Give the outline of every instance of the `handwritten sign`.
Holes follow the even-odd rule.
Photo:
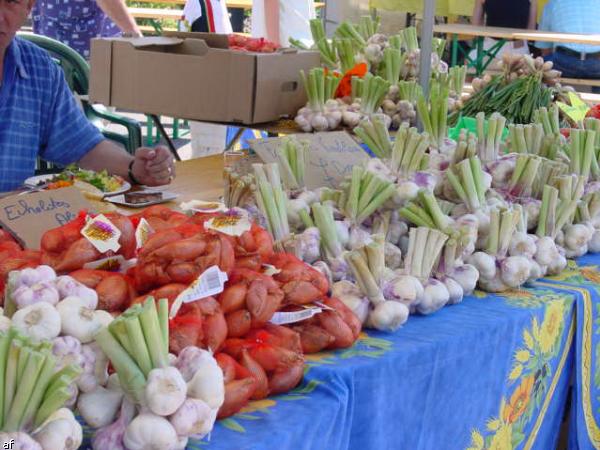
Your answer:
[[[309,162],[306,175],[306,183],[309,190],[324,186],[336,188],[344,177],[351,174],[353,166],[361,164],[370,157],[353,139],[346,131],[302,134],[299,139],[307,141],[309,145]],[[249,140],[250,147],[257,153],[264,162],[268,163],[277,162],[277,151],[282,145],[282,138],[267,138],[269,139]]]
[[[41,236],[47,230],[61,226],[73,220],[82,209],[92,213],[91,205],[77,188],[68,187],[63,189],[8,196],[0,200],[0,222],[5,229],[11,233],[28,248],[35,249],[39,248]]]

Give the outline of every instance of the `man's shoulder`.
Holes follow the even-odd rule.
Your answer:
[[[49,54],[45,50],[34,43],[16,36],[13,43],[17,46],[17,50],[21,63],[29,75],[40,75],[44,77],[49,76],[52,72],[56,70],[56,65],[51,58]]]

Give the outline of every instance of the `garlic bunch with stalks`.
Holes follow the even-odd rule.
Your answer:
[[[103,326],[112,319],[112,316],[104,311],[96,311],[97,301],[72,296],[64,299],[57,304],[56,309],[60,315],[61,319],[61,330],[62,334],[75,337],[83,343],[88,343],[92,341],[96,332]]]
[[[350,267],[362,294],[367,297],[371,304],[371,308],[367,318],[366,325],[383,331],[393,331],[399,328],[408,319],[409,309],[403,303],[391,301],[385,297],[385,289],[381,287],[385,285],[385,253],[384,249],[385,241],[382,234],[372,236],[372,242],[359,249],[347,253],[343,256]]]
[[[357,285],[347,280],[341,280],[343,281],[338,281],[332,284],[332,296],[343,302],[357,317],[363,324],[366,322],[369,311],[369,300],[364,295]]]
[[[70,409],[62,408],[53,413],[39,429],[34,432],[33,437],[41,446],[43,450],[78,450],[83,440],[82,426],[78,423]]]
[[[99,428],[107,426],[113,422],[120,408],[123,397],[122,392],[111,390],[98,386],[93,391],[81,394],[77,402],[77,409],[87,424],[94,428]]]
[[[171,450],[178,441],[177,433],[171,424],[166,418],[156,415],[148,413],[142,413],[133,419],[126,428],[123,438],[123,443],[127,450]]]
[[[12,325],[23,334],[32,338],[40,342],[51,340],[59,335],[61,328],[61,317],[55,308],[48,303],[42,302],[33,304],[17,311],[12,318]]]
[[[186,398],[187,390],[186,382],[178,369],[174,367],[165,367],[163,368],[156,368],[150,371],[148,375],[145,390],[145,397],[148,407],[155,415],[166,416],[173,414],[182,405]]]
[[[489,232],[486,238],[485,252],[477,252],[467,258],[467,262],[476,267],[480,275],[479,284],[482,289],[492,292],[500,292],[519,287],[530,279],[533,259],[537,251],[535,244],[535,238],[526,235],[525,228],[526,218],[523,217],[522,209],[517,204],[513,209],[491,210]],[[512,244],[514,255],[508,255]],[[517,236],[517,241],[512,242],[513,236]]]

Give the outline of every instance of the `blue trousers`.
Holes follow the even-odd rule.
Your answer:
[[[562,76],[568,78],[591,79],[600,79],[600,59],[587,59],[583,61],[576,57],[557,52],[555,52],[545,57],[545,61],[552,61],[554,64],[554,68],[562,72]],[[592,87],[592,91],[595,93],[600,93],[600,87]]]

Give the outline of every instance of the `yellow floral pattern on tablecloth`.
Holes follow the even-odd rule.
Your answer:
[[[551,363],[558,356],[563,335],[565,334],[565,319],[569,310],[569,299],[556,298],[547,302],[541,324],[535,315],[528,326],[522,331],[522,347],[517,349],[513,357],[513,364],[508,375],[509,394],[501,399],[498,415],[487,420],[485,430],[472,430],[469,450],[511,450],[520,446],[526,438],[526,434],[540,412],[541,406],[546,396],[553,377]]]

